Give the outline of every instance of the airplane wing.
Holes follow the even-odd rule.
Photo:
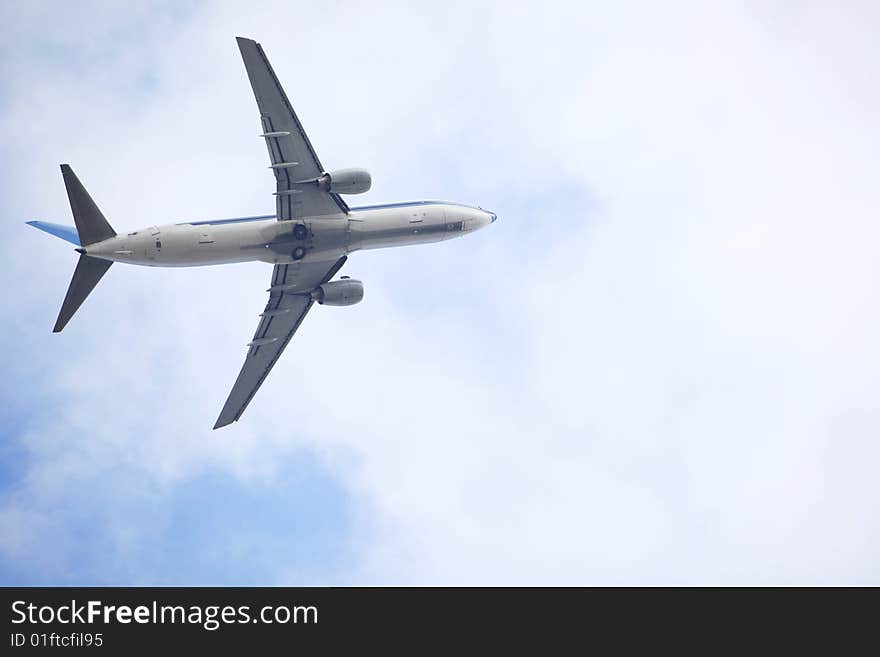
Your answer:
[[[313,181],[325,172],[304,130],[274,72],[261,46],[253,40],[238,37],[237,41],[259,108],[263,130],[262,136],[266,142],[277,184],[276,205],[278,220],[290,220],[308,217],[349,213],[349,208],[338,194],[319,190],[316,184],[296,185],[297,181]]]
[[[330,280],[344,264],[347,258],[343,256],[336,261],[308,262],[299,261],[289,264],[276,265],[273,272],[270,296],[252,341],[248,344],[249,348],[244,364],[217,420],[214,429],[220,428],[238,420],[267,376],[314,303],[309,293],[316,287]]]

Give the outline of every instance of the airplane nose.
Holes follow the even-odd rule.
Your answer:
[[[497,216],[495,213],[489,212],[490,222],[491,223],[495,222],[497,218]]]

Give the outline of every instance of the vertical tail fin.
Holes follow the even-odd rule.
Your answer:
[[[61,170],[67,191],[74,220],[79,237],[80,245],[84,247],[117,235],[68,164],[61,164]]]
[[[116,234],[68,164],[62,164],[61,169],[81,247],[96,243],[115,236]],[[84,248],[79,248],[80,257],[52,332],[60,332],[66,325],[112,264],[111,261],[88,256]]]

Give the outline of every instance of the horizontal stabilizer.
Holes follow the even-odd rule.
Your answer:
[[[75,227],[34,220],[26,222],[26,224],[34,227],[60,238],[77,246],[80,246],[78,234]]]
[[[116,234],[102,213],[83,186],[69,165],[62,163],[61,168],[81,246],[87,246],[115,236]]]
[[[60,332],[66,325],[112,264],[112,261],[104,260],[82,254],[79,259],[55,325],[52,332]]]

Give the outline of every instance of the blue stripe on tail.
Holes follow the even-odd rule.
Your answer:
[[[78,246],[81,246],[76,228],[71,226],[67,226],[41,221],[33,220],[25,223],[62,239]]]

